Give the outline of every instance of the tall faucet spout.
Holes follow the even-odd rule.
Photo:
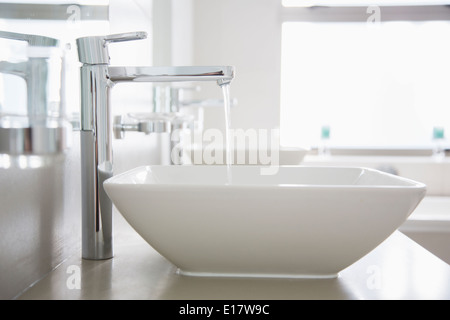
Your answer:
[[[234,68],[221,66],[205,67],[117,67],[109,65],[109,54],[107,48],[107,43],[143,39],[147,36],[142,32],[132,32],[130,33],[105,36],[87,37],[77,39],[79,59],[83,64],[81,68],[81,124],[80,128],[81,144],[82,178],[82,256],[86,259],[108,259],[113,257],[112,232],[112,203],[103,188],[103,182],[113,175],[112,140],[113,128],[112,115],[110,101],[110,92],[115,83],[126,82],[168,82],[191,81],[215,81],[221,86],[230,82],[234,76]]]
[[[216,81],[220,85],[231,82],[234,77],[234,68],[230,66],[175,66],[173,67],[109,67],[109,72],[110,80],[114,82],[169,82],[192,81]]]

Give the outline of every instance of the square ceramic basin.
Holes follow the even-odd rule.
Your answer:
[[[334,278],[342,270],[357,261],[376,247],[394,232],[407,218],[425,196],[426,188],[424,184],[371,169],[326,167],[281,166],[275,175],[262,175],[260,166],[224,166],[146,166],[137,168],[111,178],[104,183],[105,190],[117,208],[133,228],[157,251],[176,266],[181,274],[195,276],[274,277],[303,278]]]

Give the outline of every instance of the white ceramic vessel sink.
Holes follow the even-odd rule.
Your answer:
[[[104,183],[105,190],[123,216],[146,241],[163,256],[177,266],[182,274],[200,276],[289,277],[304,278],[323,278],[336,277],[340,271],[358,260],[380,244],[402,224],[425,196],[426,185],[371,169],[357,168],[313,167],[293,166],[280,167],[276,175],[261,175],[260,166],[232,166],[231,179],[226,166],[148,166],[137,168],[111,178]]]

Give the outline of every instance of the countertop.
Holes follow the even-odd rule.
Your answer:
[[[190,277],[177,274],[177,269],[144,241],[128,224],[119,213],[115,212],[115,257],[109,260],[97,261],[81,260],[81,253],[77,253],[62,263],[44,278],[31,287],[16,299],[23,300],[108,299],[191,300],[281,300],[318,299],[433,299],[450,300],[450,266],[435,256],[399,231],[395,232],[373,251],[340,273],[338,278],[318,280],[308,279],[255,279],[233,278],[206,278]]]

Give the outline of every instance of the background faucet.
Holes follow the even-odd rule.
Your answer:
[[[215,81],[220,85],[229,84],[234,76],[234,68],[229,66],[197,67],[121,67],[109,66],[110,61],[108,49],[108,43],[144,39],[148,35],[144,32],[132,32],[130,33],[78,38],[77,42],[79,59],[82,64],[81,71],[81,115],[80,134],[81,144],[82,220],[82,257],[86,259],[108,259],[113,257],[112,220],[112,203],[103,189],[103,182],[113,176],[112,137],[114,129],[118,124],[113,125],[110,101],[110,91],[115,84],[123,82],[167,82],[190,81]]]
[[[51,59],[59,45],[59,40],[43,36],[0,31],[0,38],[27,42],[27,60],[19,62],[0,61],[0,73],[9,74],[20,77],[25,80],[27,96],[27,115],[19,115],[13,111],[9,112],[0,111],[0,153],[5,153],[11,155],[39,155],[61,153],[69,146],[68,138],[71,127],[62,120],[65,115],[62,90],[63,84],[63,65],[61,55],[58,63],[57,59]],[[52,85],[51,89],[59,88],[59,101],[53,101],[49,101],[48,92]],[[55,106],[58,102],[58,110],[49,110],[49,105]],[[17,119],[11,120],[13,118],[22,118],[17,124]],[[14,94],[9,91],[4,94]],[[49,68],[51,63],[53,68]]]
[[[217,107],[224,108],[225,99],[205,99],[187,100],[183,97],[185,92],[197,92],[201,91],[201,86],[197,85],[193,86],[169,85],[155,85],[153,88],[153,112],[148,114],[149,117],[162,116],[167,115],[171,117],[170,125],[172,132],[170,142],[170,158],[173,165],[185,164],[184,155],[186,141],[183,141],[183,136],[182,132],[189,132],[192,134],[203,131],[204,115],[204,108]],[[230,107],[237,105],[237,99],[230,99]],[[184,111],[181,109],[189,109]]]
[[[18,76],[24,79],[27,85],[27,101],[28,115],[31,117],[36,117],[40,115],[45,115],[47,110],[47,88],[48,66],[47,60],[48,56],[42,56],[30,57],[27,61],[23,62],[14,63],[3,61],[0,62],[0,72]],[[0,38],[23,41],[27,42],[29,47],[55,47],[59,45],[58,40],[43,36],[16,33],[10,32],[0,31]]]

